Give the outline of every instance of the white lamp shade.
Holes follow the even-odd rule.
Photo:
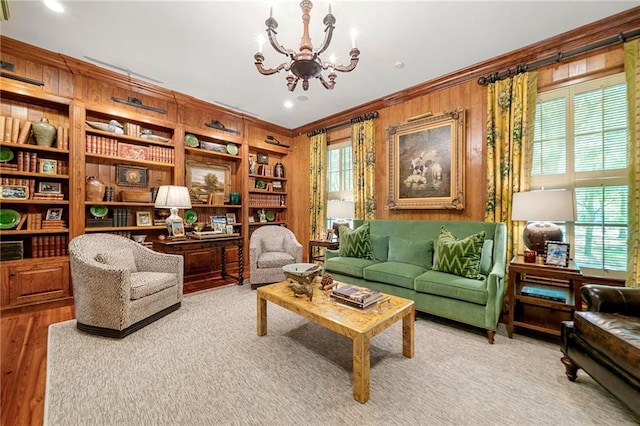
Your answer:
[[[329,200],[327,204],[327,218],[337,218],[352,219],[355,214],[355,209],[354,202],[350,201],[333,200]]]
[[[512,210],[512,220],[517,221],[574,221],[575,219],[573,196],[573,191],[567,190],[542,190],[540,191],[521,192],[513,194]]]
[[[165,185],[159,187],[155,202],[155,208],[167,208],[190,209],[192,206],[188,188],[183,186]]]

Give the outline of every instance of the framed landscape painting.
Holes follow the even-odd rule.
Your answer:
[[[465,120],[463,108],[454,111],[446,112],[394,126],[388,127],[389,161],[389,192],[387,203],[389,209],[451,209],[460,210],[464,209],[464,138]]]
[[[207,202],[211,194],[223,194],[223,202],[229,202],[231,181],[230,179],[231,173],[231,167],[227,165],[220,165],[188,160],[186,163],[186,185],[190,192],[197,195],[202,201]]]

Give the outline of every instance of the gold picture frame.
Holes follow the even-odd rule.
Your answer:
[[[137,211],[136,214],[136,225],[138,226],[145,227],[152,226],[153,224],[151,213],[147,211]]]
[[[389,189],[387,203],[389,209],[445,209],[464,210],[464,151],[465,113],[464,109],[458,109],[398,125],[388,127],[389,161]]]
[[[223,202],[229,203],[231,182],[231,167],[228,165],[212,164],[191,160],[187,160],[186,165],[186,185],[190,192],[204,202],[208,201],[211,194],[223,194]]]

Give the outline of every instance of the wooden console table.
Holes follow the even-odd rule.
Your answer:
[[[221,278],[234,278],[240,286],[244,282],[243,239],[240,235],[230,237],[220,237],[208,239],[153,240],[153,249],[162,253],[183,255],[184,259],[184,276],[185,282],[214,280],[219,270]],[[227,248],[237,248],[237,260],[238,276],[228,275],[227,268],[229,263],[227,249]]]

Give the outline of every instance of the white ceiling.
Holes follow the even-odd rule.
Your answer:
[[[347,63],[351,28],[359,30],[358,47],[361,52],[359,65],[350,73],[339,73],[334,90],[325,90],[318,80],[311,81],[309,91],[303,92],[301,82],[294,93],[287,90],[284,72],[269,76],[260,75],[255,68],[253,57],[257,50],[256,35],[265,33],[265,23],[271,4],[278,23],[278,41],[285,47],[297,50],[302,34],[301,12],[297,0],[251,1],[96,1],[60,0],[66,10],[62,15],[49,10],[38,0],[9,0],[10,20],[0,22],[0,32],[6,36],[79,59],[94,58],[131,72],[132,77],[146,76],[158,81],[152,83],[292,129],[536,42],[637,6],[640,1],[591,0],[587,1],[362,1],[331,0],[332,12],[337,20],[332,44],[326,53],[335,54],[340,62]],[[317,48],[323,37],[322,19],[328,10],[328,0],[314,2],[310,25],[312,41]],[[267,44],[264,49],[265,65],[274,67],[285,59]],[[293,101],[294,107],[287,110],[283,105],[286,100]],[[393,65],[402,61],[405,67],[399,70]]]

